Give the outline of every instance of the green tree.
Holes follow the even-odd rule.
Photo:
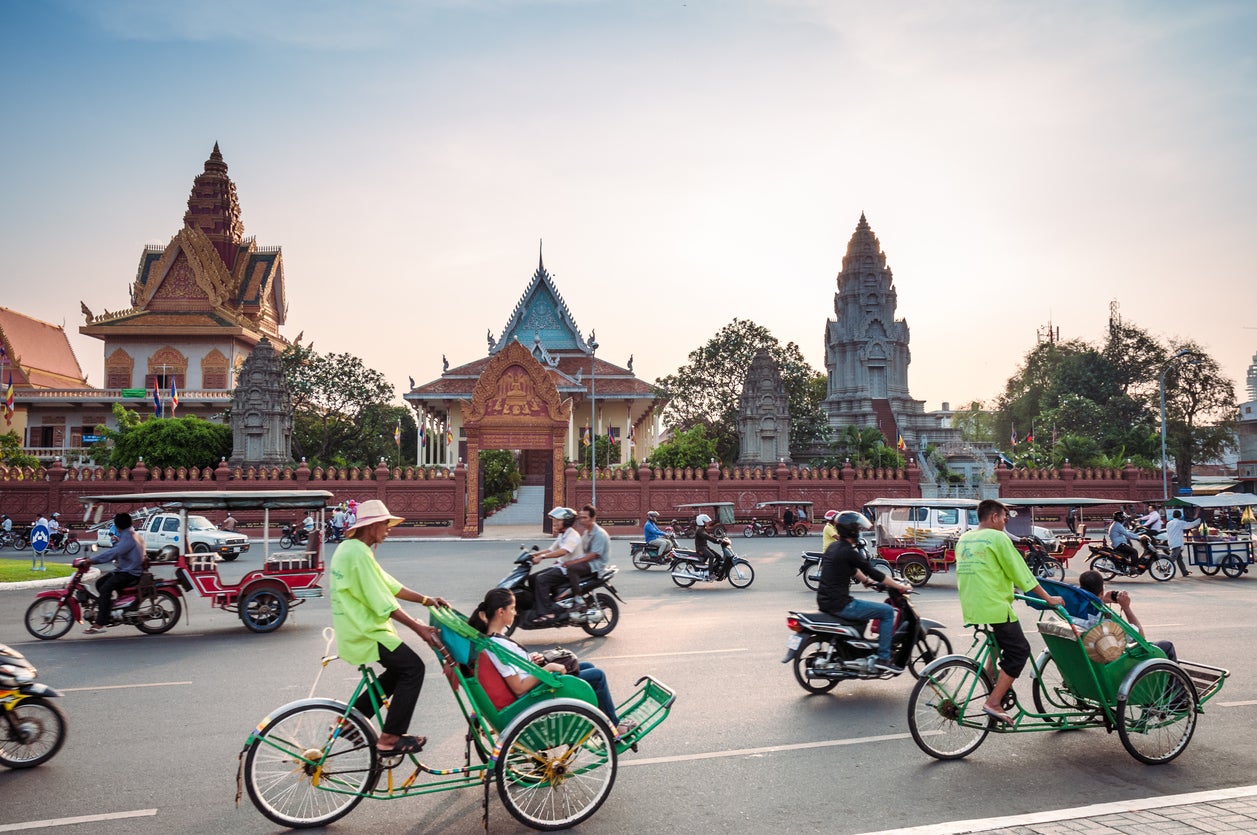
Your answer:
[[[400,414],[387,411],[395,395],[393,386],[378,372],[366,367],[360,358],[347,353],[318,354],[311,345],[295,343],[281,354],[294,404],[293,455],[306,458],[311,464],[332,464],[373,465],[382,457],[397,456],[396,446],[391,442],[396,419]]]
[[[212,467],[232,452],[232,432],[229,426],[209,422],[192,415],[175,418],[150,418],[143,421],[138,414],[116,403],[112,406],[117,429],[99,425],[95,431],[113,443],[108,452],[108,463],[115,467],[134,467],[141,456],[149,468],[162,467]]]
[[[26,454],[22,450],[22,441],[15,431],[10,431],[0,436],[0,463],[12,467],[38,467],[40,463],[39,458]]]
[[[1233,446],[1235,434],[1236,397],[1232,381],[1223,374],[1217,362],[1196,343],[1191,341],[1171,346],[1174,353],[1185,349],[1193,354],[1170,364],[1165,377],[1167,452],[1174,459],[1179,486],[1188,487],[1192,482],[1193,463],[1215,460]]]
[[[779,367],[791,417],[791,446],[799,447],[828,442],[828,423],[819,405],[825,396],[825,376],[808,365],[797,345],[792,342],[784,346],[765,328],[750,321],[735,318],[704,345],[689,354],[688,362],[673,374],[657,379],[655,384],[669,396],[664,420],[671,429],[684,431],[700,425],[706,428],[707,437],[715,442],[719,461],[734,461],[740,449],[737,422],[740,396],[748,369],[758,350],[767,349]]]
[[[483,476],[484,503],[486,512],[508,504],[512,501],[515,492],[523,481],[514,452],[507,450],[485,450],[480,452],[480,460]]]
[[[970,403],[957,409],[953,413],[952,426],[961,432],[961,436],[967,443],[990,443],[996,441],[995,428],[995,415],[985,407],[983,402],[975,400]]]
[[[698,469],[705,469],[712,459],[717,457],[717,441],[707,436],[706,427],[700,423],[688,429],[675,432],[669,441],[656,447],[647,461],[653,467],[671,467],[675,469],[683,469],[687,467]]]

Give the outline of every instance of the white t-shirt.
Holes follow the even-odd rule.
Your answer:
[[[569,528],[557,536],[551,548],[556,549],[562,549],[569,552],[566,556],[559,558],[558,563],[562,565],[584,555],[584,551],[580,534],[573,528]]]
[[[488,656],[497,670],[504,678],[514,675],[526,676],[530,674],[525,670],[500,659],[491,651]],[[521,657],[522,647],[513,641],[502,636],[494,635],[491,640],[508,651],[512,656]]]

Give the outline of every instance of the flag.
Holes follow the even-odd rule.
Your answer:
[[[422,447],[426,446],[426,441],[425,426],[421,424],[419,427],[418,434],[419,445]]]
[[[177,391],[177,387],[175,379],[172,376],[171,383],[170,397],[171,409],[171,416],[174,417],[177,407],[179,403]]]
[[[452,446],[454,442],[454,436],[451,430],[447,428],[445,435],[447,444]]]
[[[614,445],[617,441],[617,440],[614,428],[613,427],[608,429],[608,440],[609,444]]]
[[[400,419],[398,419],[395,429],[394,436],[395,445],[400,447],[401,435],[400,423]]]
[[[160,388],[155,384],[153,392],[153,398],[156,417],[161,417],[162,413],[162,401],[160,397]]]
[[[1011,444],[1015,446],[1019,442],[1015,430],[1015,425],[1010,427],[1011,435]]]
[[[587,446],[591,445],[590,428],[587,426],[583,428],[582,427],[581,438],[582,445]]]
[[[14,412],[14,391],[11,370],[8,376],[8,381],[5,393],[4,409],[5,413],[6,425],[11,425],[11,419]]]
[[[630,446],[634,445],[635,434],[634,427],[631,423],[628,432],[628,441]]]
[[[1026,444],[1027,443],[1033,443],[1033,436],[1032,432],[1028,433],[1025,439]]]
[[[901,434],[899,433],[897,443],[897,449],[900,451],[906,451],[906,444]]]

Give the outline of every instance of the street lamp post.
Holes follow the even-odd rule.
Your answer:
[[[1160,414],[1161,454],[1161,465],[1163,481],[1163,502],[1168,500],[1168,467],[1167,450],[1165,382],[1166,376],[1175,361],[1189,356],[1196,357],[1196,353],[1184,347],[1168,359],[1161,372],[1159,380]]]
[[[591,411],[591,453],[592,457],[591,478],[591,504],[596,506],[597,502],[596,497],[597,464],[596,457],[597,426],[596,399],[596,351],[598,347],[595,336],[595,331],[591,330],[589,345],[591,352],[591,376],[590,389]]]

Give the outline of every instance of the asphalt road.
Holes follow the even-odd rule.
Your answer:
[[[1114,584],[1130,591],[1151,638],[1174,640],[1182,658],[1229,667],[1233,677],[1206,709],[1188,751],[1168,766],[1142,766],[1103,730],[996,736],[963,761],[939,764],[921,752],[909,737],[906,709],[912,678],[842,684],[829,695],[807,696],[782,663],[787,609],[814,609],[814,598],[797,577],[799,540],[738,539],[734,544],[756,567],[756,583],[741,592],[724,583],[677,589],[662,568],[640,573],[629,564],[627,542],[615,542],[620,573],[614,584],[627,601],[617,630],[596,640],[575,629],[519,633],[528,646],[566,645],[607,671],[616,700],[624,699],[638,675],[652,673],[680,693],[672,716],[633,753],[622,758],[612,796],[582,831],[593,833],[668,831],[679,825],[694,831],[855,833],[1243,785],[1254,782],[1253,722],[1257,715],[1257,668],[1252,637],[1257,618],[1257,576],[1176,579],[1164,585],[1145,578]],[[21,623],[33,591],[0,591],[0,639],[27,654],[47,683],[62,690],[71,725],[67,746],[48,764],[30,771],[0,771],[0,832],[34,822],[47,832],[229,833],[278,831],[244,799],[235,806],[237,757],[251,728],[273,708],[311,694],[325,648],[322,629],[331,623],[327,599],[308,601],[275,633],[257,636],[198,598],[186,600],[188,617],[166,635],[149,637],[122,627],[92,638],[77,628],[57,642],[32,640]],[[517,549],[500,541],[386,542],[380,560],[399,579],[422,592],[442,595],[467,612],[509,568]],[[366,801],[330,829],[340,833],[479,833],[481,791],[472,789],[396,801]],[[424,760],[434,767],[462,764],[462,718],[433,659],[412,729],[431,738]],[[951,575],[935,575],[916,600],[922,614],[944,622],[957,652],[968,647]],[[344,699],[352,688],[355,672],[339,662],[324,670],[316,693]],[[489,823],[493,832],[525,831],[492,796]],[[257,547],[239,562],[221,565],[226,578],[258,565]]]

